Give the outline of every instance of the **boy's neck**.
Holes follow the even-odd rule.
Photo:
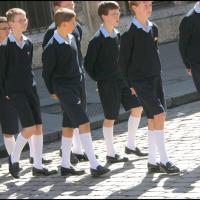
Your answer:
[[[2,43],[6,40],[5,36],[4,38],[0,37],[0,43]]]
[[[15,38],[18,43],[22,41],[23,39],[22,35],[23,37],[23,33],[22,32],[18,32],[12,31],[12,35],[13,34]]]
[[[111,37],[113,33],[113,31],[115,27],[109,24],[103,23],[103,27],[106,28],[106,29],[110,35]]]
[[[147,26],[148,22],[148,18],[140,17],[142,16],[136,16],[135,14],[135,18],[145,27]]]
[[[65,31],[67,30],[64,30],[57,28],[57,31],[60,36],[64,39],[66,40],[68,37],[69,34],[71,34]]]

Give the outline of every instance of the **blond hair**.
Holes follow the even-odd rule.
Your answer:
[[[142,2],[146,2],[144,1],[128,1],[130,11],[131,11],[134,16],[135,14],[135,13],[133,9],[132,10],[132,6],[137,6]]]
[[[9,9],[6,13],[7,20],[8,22],[13,21],[14,21],[16,15],[25,15],[26,17],[26,13],[23,9],[19,8],[11,8],[13,9]]]
[[[3,16],[0,16],[0,23],[7,23],[7,18]]]
[[[64,22],[69,22],[72,18],[76,17],[76,13],[73,11],[69,9],[65,8],[61,8],[57,10],[54,16],[55,22],[56,27],[58,27]]]

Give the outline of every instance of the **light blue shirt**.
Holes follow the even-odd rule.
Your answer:
[[[153,25],[153,23],[152,22],[148,20],[148,24],[147,27],[145,27],[137,20],[135,16],[133,17],[132,18],[132,23],[139,29],[144,29],[142,30],[148,33],[149,33]]]
[[[8,36],[8,37],[11,42],[15,42],[19,48],[23,49],[26,42],[25,41],[29,39],[25,36],[23,34],[22,36],[22,43],[21,44],[17,43],[16,39],[12,32],[10,32]]]
[[[200,2],[196,3],[194,9],[196,13],[200,14],[200,3],[198,3]]]
[[[56,41],[60,44],[66,43],[64,44],[72,45],[72,41],[74,37],[73,36],[72,34],[68,34],[68,38],[65,39],[61,36],[60,35],[57,31],[56,29],[54,32],[54,36],[53,36]]]
[[[100,30],[104,37],[106,38],[110,37],[113,38],[117,37],[117,34],[121,33],[116,29],[113,30],[112,36],[110,36],[109,32],[107,30],[103,25],[103,23],[100,28]]]
[[[7,41],[7,39],[3,40],[5,41],[0,42],[0,46],[5,45],[6,45]]]

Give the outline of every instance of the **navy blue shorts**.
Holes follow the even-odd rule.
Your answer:
[[[162,114],[160,113],[166,112],[166,106],[163,87],[161,76],[152,76],[154,77],[150,77],[143,80],[137,80],[132,82],[132,84],[142,105],[145,113],[146,113],[148,119],[153,119],[155,115]]]
[[[82,104],[84,108],[85,112],[87,109],[87,104],[86,89],[86,84],[84,75],[82,76],[81,85],[81,98]]]
[[[36,87],[33,87],[26,91],[20,93],[12,94],[9,96],[11,100],[11,102],[17,111],[22,127],[23,128],[27,128],[36,125],[41,125],[42,123],[41,113],[40,109],[40,105],[39,96],[38,96]]]
[[[82,86],[80,81],[76,80],[69,80],[71,81],[66,80],[64,81],[56,81],[54,84],[54,88],[55,92],[59,99],[61,106],[63,110],[63,127],[66,128],[78,128],[79,126],[89,122],[89,120],[85,110],[85,107],[83,101],[81,100],[82,94]]]
[[[111,120],[117,120],[119,113],[121,103],[126,111],[133,109],[131,108],[136,108],[141,106],[141,104],[136,96],[132,95],[130,90],[123,80],[107,80],[103,81],[100,81],[97,83],[98,89],[99,94],[103,109],[105,118]]]
[[[2,133],[5,134],[14,135],[18,133],[19,131],[18,117],[17,112],[9,100],[6,100],[5,97],[1,96],[0,97],[0,122],[2,129]]]

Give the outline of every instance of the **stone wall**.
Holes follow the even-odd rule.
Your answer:
[[[174,41],[178,39],[179,29],[179,25],[184,15],[194,6],[194,2],[190,3],[186,1],[181,1],[174,4],[175,5],[168,6],[154,10],[152,17],[152,20],[158,25],[159,29],[159,43],[164,43]],[[78,21],[82,24],[83,28],[83,34],[82,47],[83,55],[85,55],[87,48],[88,43],[93,34],[95,33],[99,26],[101,22],[96,12],[97,8],[97,1],[93,1],[89,3],[81,1],[77,3]],[[41,67],[41,56],[42,50],[41,45],[44,33],[37,34],[33,34],[29,36],[32,40],[34,44],[34,52],[33,67]],[[130,23],[130,16],[122,16],[119,28],[122,34],[126,30]]]

